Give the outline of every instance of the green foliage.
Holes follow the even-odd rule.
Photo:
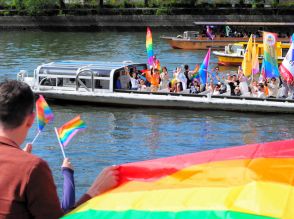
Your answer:
[[[158,8],[156,11],[156,15],[166,15],[170,14],[170,9],[166,8]]]
[[[43,15],[45,10],[49,10],[48,11],[56,8],[58,4],[58,1],[56,0],[23,0],[23,4],[24,8],[29,15]]]

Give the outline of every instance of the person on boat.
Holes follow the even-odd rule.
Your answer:
[[[130,77],[131,89],[134,90],[138,90],[139,81],[138,81],[136,72],[133,72],[132,75],[131,79]]]
[[[199,94],[201,91],[202,93],[200,82],[195,78],[194,78],[190,87],[190,93]]]
[[[233,76],[229,75],[228,74],[227,80],[225,82],[227,86],[227,91],[230,91],[230,95],[233,96],[234,96],[234,90],[237,85],[236,84],[233,79]]]
[[[243,73],[243,72],[240,66],[239,67],[238,72],[238,76],[239,86],[241,93],[241,95],[247,95],[249,92],[248,84],[247,79]]]
[[[189,88],[190,85],[192,81],[191,79],[191,75],[189,67],[189,65],[185,64],[184,67],[184,74],[186,78],[186,88],[185,89]]]
[[[273,76],[268,84],[268,96],[272,98],[276,98],[278,97],[279,87],[279,81],[276,81],[278,80],[274,77]]]
[[[258,90],[257,97],[260,98],[266,98],[265,89],[265,88],[264,84],[260,83],[258,85]]]
[[[182,84],[177,86],[182,87],[183,90],[187,88],[187,81],[186,77],[182,71],[182,68],[181,67],[177,67],[175,73],[174,72],[174,77],[179,85],[180,82]]]
[[[220,91],[221,87],[218,83],[216,86],[215,84],[215,87],[213,91],[212,95],[220,95]]]
[[[241,96],[242,94],[241,90],[239,86],[236,86],[234,90],[234,96]]]
[[[0,83],[0,177],[0,189],[1,193],[0,206],[0,218],[18,219],[21,218],[28,219],[32,218],[37,219],[56,219],[61,217],[64,213],[59,202],[56,189],[51,171],[47,163],[40,158],[25,151],[21,150],[20,146],[24,141],[34,121],[35,115],[33,111],[34,105],[34,94],[28,85],[19,81],[12,80]],[[103,170],[97,177],[94,182],[88,190],[76,204],[77,206],[93,197],[102,193],[116,186],[118,182],[118,167],[110,167]]]
[[[170,81],[168,72],[166,67],[164,67],[166,66],[162,67],[162,73],[160,73],[160,80],[161,78],[160,86],[160,90],[166,90],[168,89],[168,85]]]
[[[150,83],[151,84],[150,89],[151,87],[151,92],[157,92],[159,88],[160,80],[160,74],[158,69],[151,68],[151,70],[150,71],[146,71],[145,74],[147,79]]]
[[[212,81],[214,85],[217,85],[219,81],[220,82],[221,82],[219,72],[219,67],[217,67],[219,66],[215,67],[214,71],[210,73],[208,71],[208,76],[210,80],[211,81]]]
[[[139,80],[138,91],[147,91],[147,86],[145,85],[145,81],[142,79]]]
[[[124,71],[121,71],[120,80],[121,85],[121,89],[128,89],[131,87],[129,86],[131,79],[130,80],[131,76],[130,78],[128,67],[125,67]]]
[[[258,85],[256,80],[253,80],[250,85],[250,90],[252,98],[253,97],[258,97]]]
[[[120,74],[115,81],[115,89],[121,89]]]

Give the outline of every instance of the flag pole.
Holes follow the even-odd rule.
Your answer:
[[[38,132],[31,143],[33,145],[36,140],[41,132],[40,129]]]
[[[60,140],[57,129],[58,128],[54,127],[55,132],[60,146],[64,159],[66,158],[63,146]]]

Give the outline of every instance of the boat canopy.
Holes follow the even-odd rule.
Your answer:
[[[126,66],[131,66],[136,64],[130,61],[120,62],[113,62],[91,61],[81,61],[69,60],[67,61],[58,61],[45,64],[42,65],[38,67],[38,74],[55,75],[57,74],[60,75],[75,76],[79,70],[80,69],[87,69],[93,72],[94,76],[99,77],[110,77],[112,70],[122,69]]]

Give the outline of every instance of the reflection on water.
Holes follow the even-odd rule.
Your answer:
[[[71,141],[66,149],[66,153],[71,159],[75,167],[75,176],[78,196],[82,194],[102,168],[109,165],[156,158],[236,145],[293,138],[294,134],[294,117],[290,115],[262,114],[226,112],[218,111],[205,111],[150,109],[139,108],[133,109],[116,107],[110,108],[62,104],[57,105],[50,103],[55,115],[54,124],[47,125],[34,146],[33,152],[48,161],[57,183],[59,194],[62,184],[60,169],[62,157],[53,128],[61,125],[79,114],[89,127],[83,132],[78,133]],[[3,32],[0,36],[0,80],[6,77],[15,78],[19,69],[27,69],[31,71],[39,64],[55,60],[66,59],[106,60],[111,61],[132,60],[140,62],[146,62],[145,43],[145,32],[102,32],[98,33],[74,32]],[[178,65],[186,63],[192,66],[202,62],[205,52],[174,50],[158,38],[162,33],[154,32],[154,50],[161,62],[162,66],[167,65],[170,71]],[[31,141],[36,133],[37,126],[35,123],[27,139]],[[215,63],[217,59],[213,58],[211,62]],[[169,33],[175,35],[178,33]]]

